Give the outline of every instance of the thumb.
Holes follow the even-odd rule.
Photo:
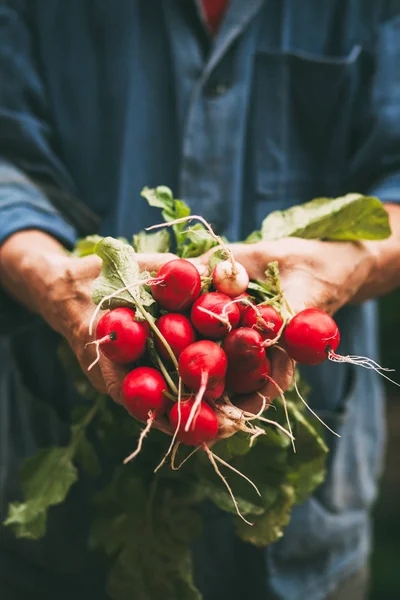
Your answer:
[[[178,258],[175,254],[171,253],[159,253],[155,252],[153,253],[141,253],[137,254],[137,258],[139,265],[140,271],[145,270],[150,272],[160,270],[161,266],[170,261]]]

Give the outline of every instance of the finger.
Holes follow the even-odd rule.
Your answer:
[[[104,356],[102,356],[99,363],[102,376],[105,384],[106,392],[116,403],[121,404],[123,403],[122,390],[122,384],[125,377],[130,369],[126,366],[115,364]]]
[[[139,268],[141,271],[144,270],[152,272],[153,271],[158,271],[161,266],[166,263],[179,257],[171,253],[137,253],[137,259],[139,264]]]
[[[205,277],[209,276],[209,271],[208,260],[207,262],[203,260],[203,254],[202,256],[194,258],[188,258],[187,260],[193,264],[197,269],[201,277]]]
[[[99,274],[101,270],[102,264],[102,260],[99,256],[92,254],[94,255],[90,255],[76,259],[76,264],[78,268],[80,276],[84,279],[89,278],[96,278]]]

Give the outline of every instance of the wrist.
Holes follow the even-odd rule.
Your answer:
[[[60,325],[59,308],[61,299],[66,300],[71,294],[72,283],[77,259],[69,256],[61,244],[49,235],[40,231],[34,230],[19,232],[10,237],[0,248],[0,274],[2,287],[26,308],[32,312],[40,315],[52,328],[61,333],[62,326]]]

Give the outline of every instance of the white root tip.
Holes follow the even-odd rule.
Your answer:
[[[303,403],[306,407],[320,423],[334,435],[340,438],[341,436],[327,425],[318,415],[316,412],[314,412],[302,396],[298,388],[295,372],[295,368],[294,371],[294,387],[299,398]]]
[[[386,368],[381,366],[375,361],[367,357],[352,355],[344,355],[346,356],[339,355],[332,351],[328,353],[329,360],[339,363],[348,363],[356,366],[360,366],[367,369],[376,371],[376,373],[395,385],[400,387],[400,383],[393,380],[386,375],[385,376],[385,372],[394,372],[394,369]]]
[[[227,481],[219,469],[215,459],[216,455],[215,456],[205,443],[204,448],[213,467],[215,472],[222,481],[227,489],[230,495],[235,507],[237,513],[240,518],[248,525],[253,526],[254,524],[247,520],[241,513],[237,502],[232,490]]]
[[[95,345],[96,353],[96,357],[94,361],[89,365],[88,370],[89,371],[99,362],[100,358],[100,353],[99,349],[101,344],[113,341],[111,335],[107,335],[102,338],[101,339],[90,342],[89,342],[85,345],[85,349],[90,345]]]
[[[293,435],[291,425],[287,408],[287,404],[285,396],[283,391],[277,383],[272,377],[268,376],[266,376],[269,381],[275,386],[282,400],[283,404],[289,432],[291,436],[293,451],[295,454],[296,452],[295,442],[294,439],[295,439]]]
[[[261,494],[259,490],[255,484],[245,475],[231,465],[215,454],[213,454],[214,458],[223,465],[228,468],[247,481],[255,490],[257,494],[261,497]]]
[[[196,446],[193,451],[189,453],[189,455],[184,458],[178,466],[173,465],[173,470],[179,470],[201,447],[202,446]]]
[[[143,442],[145,438],[149,432],[153,424],[155,416],[155,414],[150,412],[149,415],[146,426],[142,431],[139,437],[137,447],[135,451],[126,458],[124,459],[123,464],[126,464],[132,460],[140,453],[142,448]]]

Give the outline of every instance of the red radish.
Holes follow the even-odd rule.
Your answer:
[[[240,327],[229,332],[222,342],[222,347],[227,356],[230,367],[242,371],[250,371],[261,366],[265,359],[265,350],[263,346],[263,340],[261,335],[257,330],[246,327]]]
[[[312,308],[308,308],[303,310],[294,316],[286,327],[283,336],[285,347],[290,357],[301,364],[312,365],[317,365],[328,359],[330,354],[335,353],[340,341],[340,332],[335,322],[330,315],[320,309]]]
[[[141,421],[147,421],[150,412],[155,418],[165,412],[168,404],[168,400],[164,393],[167,389],[166,381],[159,371],[150,367],[138,367],[127,374],[122,383],[122,394],[124,406],[132,416]]]
[[[210,339],[220,339],[229,331],[238,325],[240,317],[240,312],[236,304],[226,295],[218,292],[208,292],[199,297],[193,305],[191,311],[191,321],[196,330],[201,334]]]
[[[231,297],[235,297],[245,292],[249,284],[249,276],[244,266],[232,258],[232,259],[225,260],[216,265],[213,271],[212,278],[213,276],[213,284],[218,291]]]
[[[135,311],[129,308],[120,307],[122,308],[116,308],[106,313],[100,320],[96,329],[96,337],[98,338],[95,343],[100,346],[102,353],[113,362],[120,364],[126,364],[137,361],[144,353],[146,349],[146,341],[149,335],[149,328],[147,323],[135,320]]]
[[[142,431],[139,437],[136,449],[124,460],[124,464],[130,461],[140,453],[144,439],[151,428],[155,419],[167,411],[168,404],[168,400],[165,394],[167,390],[167,385],[165,380],[159,371],[150,367],[138,367],[126,375],[122,384],[122,391],[123,403],[128,412],[138,420],[146,422],[146,426]]]
[[[183,350],[188,346],[196,341],[196,334],[188,318],[179,313],[169,313],[162,316],[157,320],[156,325],[170,347],[174,355],[178,358]],[[155,337],[154,342],[159,353],[164,360],[170,362],[171,358],[165,346],[160,338]]]
[[[189,346],[180,354],[179,361],[179,372],[184,384],[194,391],[198,391],[205,381],[206,392],[204,397],[214,398],[217,391],[218,393],[224,381],[228,363],[226,355],[222,348],[213,341],[206,340],[202,340],[194,343]]]
[[[266,305],[248,306],[245,310],[241,322],[241,326],[254,328],[259,331],[264,341],[265,340],[272,340],[277,336],[283,324],[283,319],[277,310],[270,305]]]
[[[226,377],[226,389],[227,389],[236,394],[248,394],[260,390],[266,383],[271,371],[271,367],[269,359],[266,356],[264,361],[260,366],[253,370],[248,372],[241,371],[236,368],[235,365],[229,366]]]
[[[240,314],[240,324],[242,319],[247,308],[248,308],[250,303],[253,304],[255,299],[246,292],[238,296],[233,298],[232,301],[237,304]]]
[[[191,263],[184,259],[174,259],[164,264],[159,270],[156,276],[155,280],[161,282],[156,285],[153,285],[151,289],[153,297],[163,309],[173,312],[182,312],[189,308],[199,295],[201,288],[201,280],[200,275],[196,267]]]
[[[179,441],[190,446],[198,446],[211,441],[215,439],[218,433],[218,429],[219,425],[217,415],[209,405],[205,402],[201,401],[192,420],[188,431],[185,430],[195,404],[195,398],[192,397],[179,403],[175,403],[169,414],[169,418],[171,425],[177,432],[176,436]]]

